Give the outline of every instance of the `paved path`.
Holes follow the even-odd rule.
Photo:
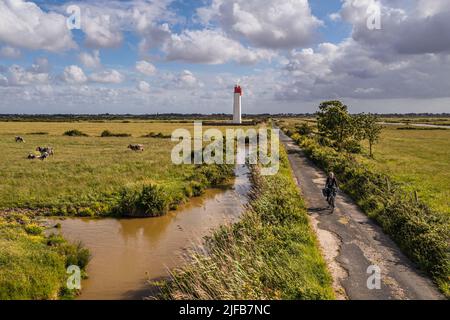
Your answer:
[[[336,201],[337,208],[333,214],[326,208],[327,204],[321,193],[326,178],[325,174],[312,163],[289,137],[281,133],[281,139],[287,149],[291,165],[299,186],[308,206],[308,211],[317,234],[326,259],[334,279],[334,285],[338,298],[343,299],[369,300],[374,299],[411,299],[415,300],[430,299],[444,299],[433,283],[411,263],[392,240],[370,219],[356,206],[350,198],[339,191]],[[372,275],[367,273],[367,269],[375,264],[381,271],[381,288],[370,290],[367,285],[368,278]]]

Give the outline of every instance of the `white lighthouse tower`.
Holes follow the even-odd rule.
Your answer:
[[[233,116],[233,123],[236,124],[241,124],[242,122],[242,104],[241,106],[242,100],[242,93],[243,93],[242,89],[239,84],[234,87],[234,97]]]

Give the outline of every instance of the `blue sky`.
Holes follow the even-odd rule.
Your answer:
[[[0,113],[20,112],[25,113],[109,113],[199,112],[204,113],[229,112],[232,86],[238,81],[245,89],[244,112],[312,112],[321,100],[340,99],[349,104],[351,111],[390,112],[449,112],[450,73],[449,42],[450,32],[436,32],[436,28],[450,26],[450,7],[445,0],[426,1],[346,0],[212,0],[205,1],[154,0],[105,1],[5,0],[0,3],[0,18],[4,22],[0,27]],[[68,30],[66,24],[68,4],[80,7],[81,30]],[[369,22],[381,24],[374,30],[368,27]]]
[[[338,22],[334,22],[330,20],[329,15],[339,11],[341,4],[341,0],[316,0],[310,2],[312,13],[320,19],[327,23],[321,28],[319,36],[312,45],[322,42],[327,42],[338,43],[350,35],[351,31],[351,25],[342,21]],[[138,49],[139,37],[132,32],[127,32],[125,36],[125,44],[117,48],[104,50],[102,56],[103,63],[107,66],[114,67],[119,66],[129,67],[134,65],[139,56]],[[198,1],[179,0],[171,2],[169,9],[174,11],[183,20],[179,23],[173,24],[173,32],[181,32],[185,29],[201,30],[203,26],[195,22],[196,10],[212,1]],[[180,62],[168,63],[163,61],[153,63],[160,68],[172,71],[175,70],[186,69],[199,70],[203,72],[222,72],[226,71],[243,74],[252,70],[254,66],[237,65],[234,63],[227,63],[219,65],[212,65],[192,64]],[[56,67],[63,68],[72,61],[76,55],[76,51],[69,54],[53,54],[49,57],[55,62]],[[52,0],[33,1],[47,11],[55,6],[63,6],[74,2],[72,1]],[[31,64],[36,57],[49,54],[42,51],[28,51],[19,62],[26,64]],[[83,33],[74,29],[73,34],[78,44],[82,46],[84,35]]]

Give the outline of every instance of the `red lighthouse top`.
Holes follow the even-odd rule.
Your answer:
[[[239,93],[241,96],[243,93],[242,89],[240,85],[236,85],[234,89],[234,93]]]

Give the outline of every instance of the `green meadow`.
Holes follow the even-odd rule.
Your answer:
[[[374,148],[374,160],[364,157],[359,157],[360,161],[367,163],[377,169],[387,174],[394,179],[402,183],[404,189],[411,192],[417,191],[420,199],[436,211],[450,214],[450,130],[398,130],[397,127],[385,127],[382,133],[380,141]]]
[[[135,121],[113,121],[109,122],[0,122],[0,147],[2,151],[0,155],[0,209],[52,209],[51,213],[59,214],[61,210],[65,214],[72,215],[82,208],[87,208],[86,215],[91,215],[93,211],[104,211],[106,204],[114,198],[114,194],[123,188],[151,184],[163,185],[170,194],[180,193],[186,188],[195,173],[195,165],[177,166],[171,163],[171,150],[176,143],[170,141],[171,132],[179,127],[193,131],[193,123],[174,123]],[[27,159],[28,153],[35,152],[36,146],[50,146],[54,148],[54,155],[43,161]],[[133,152],[126,147],[130,144],[142,144],[145,148],[144,152]],[[100,137],[105,129],[114,134],[125,134],[129,137]],[[65,136],[64,132],[76,130],[87,136]],[[22,136],[26,143],[15,143],[14,136]]]

